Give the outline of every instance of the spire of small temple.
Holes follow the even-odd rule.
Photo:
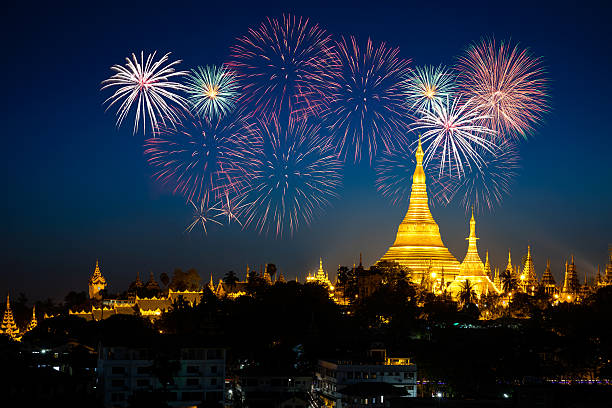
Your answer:
[[[89,280],[89,297],[92,299],[100,299],[101,297],[100,292],[106,288],[107,284],[105,279],[102,275],[99,266],[98,260],[96,260],[96,264],[95,269],[93,274]]]
[[[32,314],[32,318],[27,327],[26,331],[29,331],[33,329],[37,326],[37,322],[35,309],[35,305],[34,304]]]
[[[8,336],[15,340],[20,338],[18,329],[14,320],[12,312],[10,305],[10,297],[7,293],[6,308],[3,317],[2,323],[0,326],[0,333]]]
[[[506,270],[510,271],[512,274],[514,271],[514,269],[512,265],[511,254],[510,248],[508,251],[508,262],[506,268]]]
[[[497,291],[490,279],[490,264],[488,273],[483,263],[479,256],[477,247],[476,224],[473,208],[469,224],[470,226],[470,232],[466,240],[468,240],[468,249],[464,259],[460,266],[460,272],[451,285],[453,293],[460,291],[460,283],[468,280],[474,284],[476,292],[480,294],[496,292]]]
[[[490,278],[494,278],[494,276],[492,274],[491,266],[489,261],[489,257],[488,250],[486,252],[485,269],[485,273],[486,275],[492,277]]]
[[[413,175],[409,206],[407,213],[399,226],[394,243],[380,260],[396,262],[403,266],[411,269],[415,280],[420,279],[423,274],[427,273],[427,267],[424,261],[432,259],[437,267],[444,267],[447,274],[452,278],[456,277],[459,272],[459,263],[444,245],[440,233],[439,228],[432,215],[429,208],[425,172],[423,168],[423,153],[420,137],[415,154],[416,164]]]
[[[210,278],[210,279],[207,285],[210,290],[214,292],[215,288],[214,284],[213,275],[211,271]]]
[[[569,265],[566,260],[566,270],[564,280],[564,284],[562,290],[563,293],[575,293],[579,290],[579,286],[580,286],[574,262],[573,254],[572,253],[571,262]]]
[[[362,264],[362,254],[360,251],[359,260],[359,267],[360,267],[364,266]]]
[[[531,256],[530,249],[530,245],[528,245],[528,250],[527,254],[523,268],[523,274],[525,277],[525,281],[530,285],[537,281],[537,276],[536,276],[534,264]]]
[[[149,290],[154,290],[158,291],[160,290],[160,286],[159,285],[156,281],[154,277],[154,275],[152,271],[150,271],[150,276],[148,281],[145,286],[146,289]]]

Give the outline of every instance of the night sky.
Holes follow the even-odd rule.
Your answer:
[[[259,2],[150,2],[127,6],[114,2],[79,2],[68,6],[58,2],[3,6],[2,29],[3,198],[0,203],[3,215],[0,260],[0,293],[25,292],[30,299],[52,297],[60,300],[70,290],[85,290],[97,257],[112,292],[125,290],[136,274],[170,272],[175,268],[196,268],[206,280],[211,272],[216,280],[232,269],[243,278],[246,264],[257,267],[265,262],[275,262],[285,277],[301,276],[317,268],[320,255],[329,271],[358,261],[360,251],[367,266],[378,260],[392,243],[407,206],[391,206],[374,188],[374,173],[369,164],[347,165],[341,196],[324,215],[283,241],[234,226],[210,228],[208,235],[183,233],[192,216],[182,197],[170,195],[151,181],[151,171],[143,157],[142,134],[132,135],[131,121],[117,131],[114,111],[105,112],[102,103],[109,94],[100,92],[100,82],[111,75],[110,67],[134,52],[173,51],[173,57],[183,59],[182,69],[224,62],[235,39],[267,17],[291,13],[308,17],[334,35],[354,35],[364,40],[369,37],[401,48],[401,56],[413,59],[413,65],[451,63],[468,45],[484,36],[516,40],[543,58],[550,79],[551,111],[529,141],[520,144],[521,172],[502,207],[477,217],[480,255],[488,248],[493,266],[504,267],[509,247],[517,264],[530,243],[537,273],[541,276],[548,256],[558,284],[562,278],[564,261],[574,253],[580,279],[607,261],[607,245],[612,242],[612,187],[610,97],[612,90],[610,78],[612,29],[610,5],[592,2],[451,2],[428,6],[423,2],[349,2],[331,7],[313,2],[266,4]],[[467,248],[468,215],[461,206],[431,208],[445,243],[460,262]]]

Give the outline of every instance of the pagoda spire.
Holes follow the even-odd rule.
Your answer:
[[[2,323],[0,327],[0,334],[4,334],[10,337],[15,340],[19,340],[20,338],[18,329],[15,323],[10,305],[10,296],[7,292],[6,308],[3,317]]]
[[[412,184],[408,211],[398,228],[395,240],[393,244],[379,261],[389,261],[396,262],[405,267],[412,269],[414,279],[419,279],[421,275],[427,273],[426,260],[431,259],[440,267],[444,266],[447,273],[453,280],[459,272],[459,263],[445,246],[442,240],[438,226],[433,217],[429,208],[426,181],[426,176],[423,166],[423,160],[424,154],[420,137],[415,154],[416,164],[412,179]]]
[[[514,269],[512,265],[511,252],[510,248],[508,251],[508,262],[506,268],[506,270],[510,271],[512,274],[514,271]]]
[[[27,327],[26,331],[29,331],[33,329],[37,326],[37,322],[35,309],[35,305],[34,304],[32,314],[32,318],[30,322]]]
[[[489,257],[488,250],[486,251],[485,270],[485,274],[493,279],[494,277],[492,274],[491,266],[489,261]]]

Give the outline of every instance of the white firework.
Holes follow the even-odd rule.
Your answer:
[[[185,232],[191,232],[196,226],[201,225],[204,234],[207,234],[206,224],[211,224],[223,225],[216,218],[223,214],[216,204],[215,206],[209,207],[207,197],[196,204],[192,201],[189,201],[193,208],[193,220],[190,225],[186,228]]]
[[[416,67],[411,73],[406,81],[406,99],[410,109],[416,112],[424,110],[431,111],[435,105],[440,105],[444,103],[446,99],[451,96],[455,89],[454,77],[446,67],[439,65],[438,67],[430,66]]]
[[[170,53],[166,53],[161,59],[155,61],[156,52],[149,54],[145,60],[143,51],[139,59],[132,52],[132,59],[126,57],[126,66],[114,65],[110,68],[116,73],[102,83],[102,90],[113,87],[118,87],[115,91],[104,103],[109,103],[107,109],[114,105],[119,104],[117,111],[117,124],[119,128],[135,104],[136,108],[133,133],[137,133],[141,120],[144,134],[145,134],[147,118],[152,129],[156,128],[158,122],[165,123],[165,119],[175,119],[176,113],[171,109],[170,102],[186,109],[186,100],[174,92],[186,89],[179,83],[170,79],[185,75],[187,71],[176,71],[174,66],[182,62],[179,60],[167,63]]]
[[[416,123],[414,130],[423,130],[422,136],[422,142],[427,145],[425,160],[426,165],[434,158],[440,162],[434,164],[439,167],[439,174],[442,175],[447,167],[450,175],[455,171],[459,177],[465,174],[465,167],[475,166],[479,168],[485,162],[479,153],[480,149],[494,154],[497,148],[490,139],[497,135],[495,131],[481,124],[489,117],[480,112],[478,108],[468,101],[463,104],[459,97],[451,101],[447,97],[445,103],[434,105],[432,110],[420,110],[421,117]]]

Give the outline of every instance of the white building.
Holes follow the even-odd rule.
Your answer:
[[[197,405],[204,401],[209,402],[223,402],[224,396],[225,362],[225,350],[220,348],[204,348],[194,347],[177,349],[164,357],[164,360],[156,360],[154,348],[102,347],[100,353],[98,361],[98,389],[103,394],[105,407],[128,407],[130,398],[140,393],[160,392],[164,390],[154,367],[160,365],[160,361],[169,362],[174,365],[176,370],[165,390],[169,405],[173,407],[188,407]]]
[[[342,408],[365,405],[373,407],[382,407],[389,406],[389,398],[399,396],[406,397],[417,397],[417,367],[407,358],[387,358],[385,350],[371,350],[369,358],[362,361],[348,360],[319,360],[318,366],[313,385],[314,390],[324,402],[327,407]],[[383,395],[362,395],[357,399],[353,400],[353,391],[350,397],[342,391],[354,389],[356,384],[369,384],[362,389],[375,389],[374,384],[382,385],[377,388],[389,390],[388,384],[392,386],[392,390],[397,392],[386,392],[387,396]]]

